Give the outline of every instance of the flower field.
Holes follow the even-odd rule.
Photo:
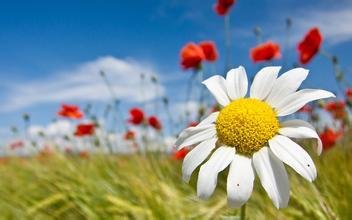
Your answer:
[[[85,158],[66,157],[60,154],[54,154],[49,157],[23,158],[12,158],[1,162],[0,169],[0,174],[2,178],[0,186],[1,194],[0,200],[1,218],[8,219],[83,219],[108,219],[112,218],[121,219],[227,219],[237,214],[239,210],[227,208],[225,175],[221,175],[219,186],[212,198],[206,201],[199,200],[195,194],[195,175],[192,179],[190,185],[181,182],[181,163],[159,154],[105,157],[97,155],[93,157]],[[349,208],[352,201],[352,197],[350,193],[352,189],[352,176],[350,172],[342,171],[352,166],[351,144],[346,146],[338,146],[320,157],[313,157],[319,171],[317,180],[312,185],[290,170],[291,196],[288,208],[278,211],[257,182],[254,188],[254,194],[247,204],[247,215],[249,219],[348,219],[352,214]]]

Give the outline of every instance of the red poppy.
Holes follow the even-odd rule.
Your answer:
[[[135,132],[130,130],[127,130],[124,135],[124,139],[127,140],[134,140],[135,138]]]
[[[188,69],[196,69],[200,68],[201,64],[201,62],[205,59],[205,55],[202,48],[198,45],[192,42],[187,44],[180,50],[181,65],[185,70]]]
[[[162,126],[160,120],[155,116],[151,116],[148,118],[148,122],[150,126],[157,130],[161,130],[162,128]]]
[[[272,41],[267,41],[267,42],[260,44],[255,47],[250,49],[250,56],[253,62],[257,62],[270,61],[274,59],[278,59],[281,58],[280,47],[278,44]]]
[[[178,160],[183,160],[186,155],[187,155],[190,150],[189,149],[184,147],[185,148],[183,148],[179,150],[174,152],[173,155],[173,159]]]
[[[87,136],[91,136],[95,131],[95,124],[89,123],[85,124],[78,124],[76,128],[76,130],[74,134],[74,135],[78,137]]]
[[[83,150],[79,152],[79,157],[86,159],[89,158],[89,152],[87,150]]]
[[[46,145],[42,148],[44,149],[41,149],[39,153],[39,157],[45,157],[50,156],[54,154],[54,150],[52,149],[53,148],[47,145]]]
[[[17,140],[15,141],[11,143],[10,142],[10,146],[9,144],[11,150],[20,149],[18,148],[23,148],[24,146],[24,142],[21,140]]]
[[[337,132],[330,128],[327,128],[319,135],[321,140],[322,140],[323,145],[323,149],[326,150],[331,149],[341,137],[342,137],[343,133],[342,131],[337,131]]]
[[[212,41],[202,41],[204,42],[200,42],[199,45],[202,49],[205,56],[205,59],[210,62],[213,62],[217,60],[218,58],[218,52],[215,43]]]
[[[348,101],[352,101],[352,88],[347,88],[345,92],[345,94],[347,98]]]
[[[190,150],[189,147],[185,147],[180,150],[174,152],[173,157],[175,159],[179,160],[183,159]],[[199,123],[195,121],[193,121],[189,123],[188,126],[189,127],[194,127],[198,125]]]
[[[211,108],[211,112],[213,113],[214,112],[220,111],[221,110],[221,106],[218,104],[214,104]]]
[[[312,113],[313,109],[311,105],[308,104],[304,105],[300,110],[299,108],[298,112],[305,113]]]
[[[229,11],[232,6],[235,2],[234,0],[218,0],[216,4],[214,5],[214,9],[217,14],[221,16],[226,15]]]
[[[345,109],[346,103],[344,101],[340,100],[341,101],[333,101],[326,103],[325,108],[328,112],[330,112],[335,119],[342,119],[344,118],[346,113]]]
[[[188,127],[194,127],[198,125],[199,123],[195,121],[190,122],[188,123]]]
[[[139,125],[144,121],[145,115],[142,109],[138,108],[133,108],[129,110],[130,116],[131,117],[127,120],[131,123],[135,125]]]
[[[0,165],[3,165],[7,163],[9,159],[10,158],[4,157],[0,157]]]
[[[315,28],[310,29],[301,42],[299,42],[297,49],[298,49],[299,55],[299,59],[302,64],[306,64],[316,55],[320,48],[323,38],[318,28],[314,27]]]
[[[73,152],[72,148],[70,147],[65,147],[64,150],[65,153],[68,154],[72,154]]]
[[[63,104],[60,109],[58,113],[57,113],[58,115],[66,118],[75,119],[81,119],[83,117],[83,113],[81,111],[78,106],[72,105]]]

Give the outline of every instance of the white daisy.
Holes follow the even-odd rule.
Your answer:
[[[183,179],[188,182],[192,173],[211,153],[215,149],[208,161],[201,166],[198,177],[197,188],[197,193],[200,198],[208,198],[216,188],[218,173],[230,165],[227,181],[228,204],[232,207],[240,207],[248,200],[252,192],[254,178],[256,172],[259,177],[262,185],[277,208],[282,208],[287,206],[289,198],[289,183],[287,174],[283,164],[285,163],[293,168],[299,174],[309,181],[313,181],[317,174],[315,166],[311,158],[306,151],[289,138],[313,138],[317,140],[315,150],[319,155],[322,150],[322,143],[313,126],[303,120],[292,120],[280,122],[278,118],[296,112],[308,102],[324,98],[335,97],[331,92],[313,89],[304,89],[296,91],[307,76],[309,71],[302,68],[295,68],[278,77],[280,67],[273,66],[261,69],[256,75],[250,88],[249,97],[245,97],[247,92],[248,82],[245,69],[241,66],[229,71],[225,79],[218,75],[213,76],[203,82],[218,102],[223,108],[218,112],[214,112],[202,121],[195,127],[188,128],[181,132],[175,144],[178,149],[187,146],[197,144],[195,148],[187,154],[183,162]]]

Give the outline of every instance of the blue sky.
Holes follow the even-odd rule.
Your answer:
[[[215,0],[164,1],[160,0],[137,1],[17,1],[3,2],[0,11],[0,98],[2,105],[0,112],[0,136],[8,134],[8,127],[12,125],[21,126],[21,116],[25,111],[31,114],[33,123],[44,124],[53,119],[60,103],[66,102],[84,105],[89,102],[95,104],[97,111],[101,113],[104,105],[109,99],[109,95],[95,74],[96,67],[119,72],[117,66],[127,67],[127,75],[109,75],[121,95],[122,105],[125,112],[128,107],[138,105],[141,97],[137,95],[130,97],[128,93],[140,93],[138,86],[139,72],[156,75],[162,83],[158,91],[170,97],[173,111],[177,111],[184,101],[185,85],[191,73],[181,71],[179,64],[179,49],[189,41],[213,40],[217,43],[221,58],[215,66],[220,73],[224,68],[223,19],[215,14],[212,9]],[[252,31],[255,26],[260,26],[263,31],[263,38],[275,40],[283,45],[285,41],[285,19],[290,16],[293,21],[290,44],[283,54],[290,64],[296,61],[297,55],[295,49],[296,42],[302,37],[309,27],[316,26],[320,27],[325,38],[323,48],[339,57],[342,66],[352,75],[352,68],[348,68],[352,55],[352,29],[349,22],[352,18],[352,4],[347,1],[319,0],[298,1],[294,0],[264,0],[260,1],[238,0],[231,13],[233,66],[244,65],[251,76],[263,65],[255,65],[248,59],[248,50],[257,43]],[[324,57],[318,56],[307,67],[312,71],[304,86],[327,89],[333,91],[337,90],[331,70],[331,66]],[[281,65],[282,59],[272,64]],[[149,98],[154,99],[158,94],[153,94]],[[86,95],[82,91],[88,91]]]

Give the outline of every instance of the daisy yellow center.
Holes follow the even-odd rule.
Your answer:
[[[217,135],[221,143],[230,146],[235,147],[237,153],[249,156],[262,148],[270,139],[276,135],[279,129],[279,122],[275,111],[266,103],[257,99],[249,98],[242,98],[234,101],[221,110],[216,121],[216,125]]]

